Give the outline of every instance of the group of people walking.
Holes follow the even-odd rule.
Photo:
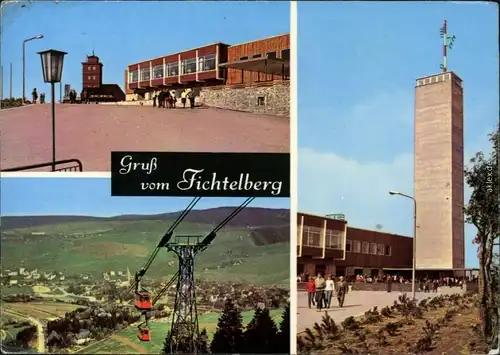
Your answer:
[[[153,94],[153,107],[166,108],[176,108],[177,98],[177,90],[162,90]],[[192,89],[186,89],[181,92],[180,98],[181,96],[181,103],[183,108],[185,108],[188,100],[189,100],[190,106],[192,110],[195,106],[196,91]]]
[[[44,104],[45,102],[45,93],[41,93],[40,96],[39,98],[38,94],[37,90],[35,87],[32,92],[32,103],[35,104],[37,103],[38,97],[40,100],[40,104]]]
[[[321,311],[326,308],[330,308],[333,296],[336,294],[339,307],[343,307],[345,299],[345,296],[348,292],[348,284],[341,275],[336,283],[332,275],[327,275],[326,280],[320,272],[316,277],[310,277],[307,283],[306,288],[308,295],[308,307],[315,306],[318,311]]]

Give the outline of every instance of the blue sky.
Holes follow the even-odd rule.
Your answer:
[[[24,39],[43,34],[44,39],[27,42],[26,65],[26,88],[28,95],[35,86],[41,92],[50,92],[48,85],[43,83],[40,57],[35,53],[50,48],[69,52],[64,61],[63,84],[69,84],[80,92],[82,77],[81,63],[94,51],[103,63],[103,83],[124,85],[124,73],[128,64],[216,42],[236,44],[290,32],[290,4],[286,2],[210,2],[133,1],[117,2],[93,1],[74,1],[66,2],[39,1],[35,2],[2,2],[2,61],[4,73],[4,96],[9,96],[9,64],[13,63],[13,97],[22,97],[22,43]],[[159,28],[165,33],[159,36],[155,35]],[[160,26],[154,28],[152,24]]]
[[[1,178],[0,183],[0,203],[2,216],[23,215],[65,215],[112,216],[126,214],[153,214],[171,212],[183,210],[193,198],[169,197],[111,197],[110,179],[106,178]],[[246,198],[202,198],[194,209],[203,209],[227,206],[239,206]],[[286,198],[256,198],[248,207],[290,208],[290,200]]]
[[[350,225],[371,229],[381,223],[384,231],[408,235],[412,234],[412,203],[406,199],[388,196],[389,189],[413,194],[413,120],[415,78],[439,73],[442,59],[442,41],[439,31],[444,20],[448,20],[448,33],[457,37],[448,57],[448,69],[454,71],[464,80],[465,157],[467,161],[475,152],[491,150],[486,135],[497,127],[499,110],[498,101],[498,8],[494,3],[412,2],[328,2],[316,3],[300,2],[298,6],[299,174],[299,210],[316,213],[344,213]],[[470,244],[475,232],[469,225],[466,229],[466,266],[477,266],[476,247]]]

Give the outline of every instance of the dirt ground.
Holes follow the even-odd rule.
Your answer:
[[[339,330],[335,331],[332,325],[325,324],[325,320],[314,327],[311,343],[311,333],[299,336],[298,353],[332,354],[410,354],[448,355],[467,354],[488,354],[488,348],[482,339],[480,332],[479,310],[472,296],[450,298],[444,297],[437,301],[434,306],[421,309],[421,316],[403,316],[400,311],[393,310],[390,316],[384,315],[375,316],[373,321],[367,321],[367,316],[356,318],[358,325],[350,329],[344,329],[344,324],[338,326]],[[397,329],[392,328],[387,323],[399,324]],[[307,344],[308,348],[301,344]]]

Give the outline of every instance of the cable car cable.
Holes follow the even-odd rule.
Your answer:
[[[249,197],[238,207],[234,210],[221,222],[203,239],[201,243],[206,245],[207,247],[216,236],[218,231],[220,230],[228,223],[233,219],[256,198],[254,197]]]
[[[144,266],[136,273],[134,282],[133,283],[126,292],[127,294],[137,287],[142,278],[149,268],[159,252],[162,247],[164,247],[171,237],[174,231],[184,219],[192,210],[196,205],[200,201],[201,197],[194,197],[185,209],[180,214],[169,228],[160,241],[149,258]]]

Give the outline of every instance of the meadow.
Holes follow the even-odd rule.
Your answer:
[[[137,338],[137,328],[132,326],[127,328],[113,336],[84,348],[79,350],[77,353],[93,354],[115,354],[119,353],[128,354],[140,352],[145,353],[161,353],[165,337],[170,328],[170,324],[165,322],[153,322],[149,325],[151,330],[152,340],[149,342],[140,342]],[[205,327],[209,337],[211,339],[216,330],[218,320],[220,313],[209,313],[198,316],[200,331]],[[273,310],[270,313],[277,326],[279,326],[283,309]],[[242,312],[243,325],[247,325],[253,317],[254,311]]]
[[[2,233],[2,268],[13,269],[22,266],[28,269],[37,268],[44,271],[62,271],[68,276],[84,273],[98,276],[110,270],[126,271],[127,267],[133,272],[141,267],[146,261],[171,223],[167,221],[142,220],[126,221],[113,221],[100,220],[84,222],[60,223],[42,226],[7,230]],[[289,243],[281,243],[262,245],[257,245],[247,229],[228,227],[219,232],[217,237],[209,248],[197,258],[196,271],[198,275],[210,280],[219,281],[245,282],[259,284],[288,284],[289,276]],[[161,250],[146,277],[156,278],[167,278],[177,272],[177,257],[166,250]],[[186,222],[181,224],[175,232],[180,235],[207,235],[213,228],[211,224],[190,223]]]

